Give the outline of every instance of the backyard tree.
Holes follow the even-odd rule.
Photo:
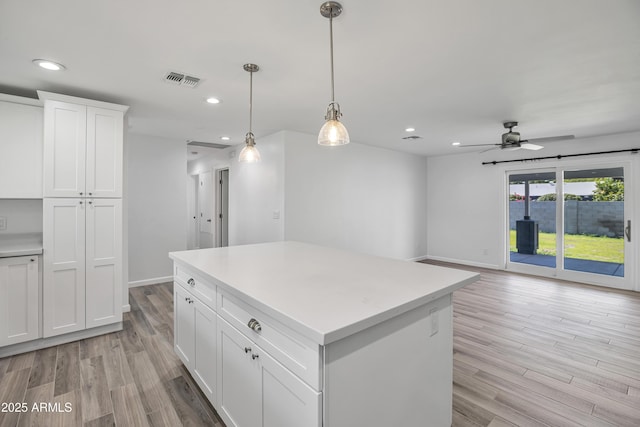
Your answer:
[[[606,177],[604,178],[600,178],[595,180],[596,187],[593,191],[593,201],[624,201],[624,181],[620,180],[616,180],[610,177]]]

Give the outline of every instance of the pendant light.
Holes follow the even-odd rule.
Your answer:
[[[331,68],[331,102],[328,107],[325,118],[325,123],[322,127],[319,133],[318,140],[318,145],[329,146],[343,145],[349,143],[349,137],[346,127],[338,120],[342,116],[339,104],[335,102],[334,89],[333,41],[333,29],[332,24],[333,18],[339,16],[342,11],[342,7],[340,3],[333,1],[329,1],[321,4],[320,11],[322,16],[329,19],[330,25],[330,46]]]
[[[254,64],[245,64],[243,67],[245,71],[250,72],[250,91],[249,114],[249,131],[245,137],[245,146],[241,151],[239,157],[239,162],[246,163],[253,163],[261,161],[260,153],[255,146],[255,138],[252,132],[252,77],[253,73],[258,71],[259,69],[258,65]]]

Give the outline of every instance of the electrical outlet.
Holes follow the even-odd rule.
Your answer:
[[[0,231],[6,230],[7,228],[7,218],[5,217],[0,217]]]

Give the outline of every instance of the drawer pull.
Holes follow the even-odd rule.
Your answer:
[[[191,287],[195,286],[195,280],[193,278],[189,278],[191,279],[188,279],[187,283],[191,286],[193,286]]]
[[[260,332],[261,330],[261,326],[259,322],[254,318],[250,319],[247,325],[249,328],[256,332]]]
[[[251,347],[245,347],[244,349],[245,353],[248,353],[252,351]]]
[[[252,354],[251,356],[253,360],[258,359],[259,357],[259,355],[257,354]]]

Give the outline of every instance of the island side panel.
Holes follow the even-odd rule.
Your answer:
[[[325,346],[324,427],[369,426],[385,426],[422,427],[426,425],[434,427],[452,426],[452,376],[453,354],[451,293],[434,301],[353,335]]]

